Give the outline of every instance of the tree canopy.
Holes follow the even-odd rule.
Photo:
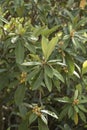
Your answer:
[[[85,0],[0,0],[0,129],[3,130],[80,130],[87,129],[87,1]]]

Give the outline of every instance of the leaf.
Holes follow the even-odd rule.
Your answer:
[[[74,100],[78,98],[78,89],[76,89],[74,95]]]
[[[37,115],[36,114],[31,112],[29,115],[29,124],[31,124],[37,119]]]
[[[42,47],[42,50],[45,58],[46,60],[48,49],[48,41],[49,43],[48,39],[43,36],[42,39],[41,43]]]
[[[58,119],[58,117],[55,113],[48,110],[41,110],[41,112],[49,115],[57,119]]]
[[[60,86],[60,82],[55,78],[54,77],[53,82],[58,91],[60,92],[60,88],[61,90]]]
[[[1,16],[0,15],[0,20],[5,23],[8,24],[8,21],[4,18]]]
[[[47,126],[48,122],[46,118],[43,114],[41,114],[41,118],[43,122],[44,122]]]
[[[77,28],[81,26],[86,24],[87,22],[87,18],[83,18],[77,23],[76,28]]]
[[[14,98],[16,105],[19,105],[17,106],[21,105],[21,104],[23,101],[25,94],[25,90],[26,90],[25,86],[22,85],[18,87],[15,93]]]
[[[48,36],[59,28],[59,25],[55,26],[54,27],[50,29],[46,28],[41,31],[41,34],[47,37]]]
[[[19,107],[20,114],[22,118],[24,118],[27,112],[27,108],[25,106],[21,105]]]
[[[68,71],[70,75],[72,75],[75,69],[74,60],[73,61],[72,56],[68,55],[67,53],[66,55],[66,63],[68,66]]]
[[[38,126],[39,130],[49,130],[48,126],[39,118],[38,119]]]
[[[39,72],[40,71],[39,68],[37,68],[33,70],[27,75],[26,81],[30,81],[31,79],[35,77],[35,74],[36,76]]]
[[[47,65],[44,66],[45,72],[46,73],[48,77],[52,78],[53,76],[53,70],[51,66]]]
[[[30,130],[28,127],[28,118],[27,118],[23,120],[22,121],[20,125],[19,124],[18,130]]]
[[[21,42],[22,41],[18,41],[16,44],[15,51],[16,62],[20,64],[23,62],[24,58],[24,47]]]
[[[84,46],[82,42],[81,44],[82,39],[80,42],[77,38],[72,38],[73,43],[76,48],[77,49],[81,49],[84,54],[86,53],[85,47]]]
[[[35,49],[34,45],[31,44],[27,42],[26,41],[24,45],[30,52],[35,54],[36,53],[36,49]]]
[[[70,98],[66,97],[62,97],[64,98],[55,98],[56,101],[66,103],[71,103],[72,102]]]
[[[58,41],[58,37],[57,36],[53,38],[51,38],[53,39],[49,42],[47,50],[46,60],[48,60],[49,57],[53,51],[55,47],[55,45],[56,45]]]
[[[68,109],[70,105],[65,105],[63,108],[63,109],[60,114],[59,117],[59,121],[61,121],[67,114],[69,109]]]
[[[10,130],[10,126],[9,128],[6,129],[9,130]]]
[[[83,63],[82,68],[82,74],[83,74],[87,73],[87,61],[86,59]]]
[[[75,112],[74,117],[74,122],[76,126],[78,123],[78,113]]]
[[[0,69],[0,73],[5,72],[7,70],[5,69]]]
[[[40,70],[42,71],[37,74],[39,75],[35,75],[37,76],[33,79],[31,86],[32,86],[32,90],[37,90],[41,85],[43,78],[43,70]]]
[[[81,111],[86,112],[87,112],[87,109],[83,106],[85,105],[78,105],[78,107]]]
[[[86,118],[85,114],[81,111],[79,111],[79,115],[82,121],[86,123]]]
[[[74,109],[77,114],[79,111],[79,109],[77,105],[74,105]]]
[[[46,73],[44,75],[44,79],[47,89],[48,87],[49,92],[51,92],[52,88],[52,80],[48,77]]]
[[[72,105],[71,105],[68,110],[68,117],[71,118],[73,116],[74,112]]]
[[[64,13],[65,11],[69,17],[70,17],[72,22],[73,22],[74,18],[74,17],[68,10],[64,9]]]
[[[64,83],[64,79],[62,75],[55,69],[53,69],[54,76],[58,79]]]
[[[34,62],[36,61],[32,62],[25,62],[20,65],[29,66],[34,66],[41,65],[41,63],[39,62]]]

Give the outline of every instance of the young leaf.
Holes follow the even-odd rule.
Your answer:
[[[78,113],[75,112],[74,115],[74,122],[76,126],[78,123]]]
[[[48,49],[48,41],[49,43],[48,39],[43,36],[42,39],[41,43],[42,47],[42,50],[45,58],[46,60]]]
[[[74,95],[74,100],[78,98],[78,89],[76,89]]]
[[[87,61],[86,59],[83,63],[82,68],[82,74],[83,74],[87,73]]]
[[[55,45],[56,45],[58,41],[58,37],[57,36],[53,38],[51,38],[53,39],[49,42],[47,50],[46,60],[48,60],[49,57],[53,51],[55,47]]]

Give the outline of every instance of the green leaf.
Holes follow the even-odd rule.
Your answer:
[[[74,100],[78,98],[78,89],[76,89],[74,95]]]
[[[4,18],[1,16],[0,15],[0,20],[5,23],[8,24],[8,21]]]
[[[83,74],[87,73],[87,61],[86,59],[83,63],[82,68],[82,74]]]
[[[74,105],[74,109],[77,114],[79,111],[79,110],[78,106]]]
[[[69,109],[69,107],[71,105],[65,105],[63,108],[63,109],[60,114],[59,117],[60,122],[67,114]]]
[[[20,105],[19,108],[20,114],[22,118],[24,118],[27,112],[27,108],[23,105]]]
[[[67,15],[71,18],[72,23],[74,19],[74,17],[71,13],[71,12],[65,9],[64,8],[64,12],[68,14]]]
[[[64,78],[63,77],[57,70],[53,69],[54,76],[61,81],[64,82]]]
[[[74,120],[76,126],[78,123],[78,113],[75,112],[74,115]]]
[[[44,66],[45,72],[46,73],[48,77],[52,78],[53,76],[53,70],[51,66],[47,65]]]
[[[25,62],[20,65],[29,66],[34,66],[41,65],[41,63],[39,62],[34,62],[36,61],[32,62]]]
[[[36,53],[36,49],[35,49],[34,45],[31,44],[27,42],[26,41],[24,45],[30,52],[35,54]]]
[[[35,74],[36,76],[39,72],[40,71],[39,68],[36,68],[30,72],[27,76],[26,81],[30,81],[31,79],[35,77]]]
[[[41,43],[42,47],[42,50],[45,58],[46,60],[48,49],[48,41],[49,43],[48,39],[43,36],[42,39]]]
[[[77,29],[79,27],[86,24],[87,22],[87,18],[84,18],[78,22],[76,26]]]
[[[68,117],[71,118],[73,116],[74,112],[72,105],[69,107],[68,113]]]
[[[0,73],[5,72],[7,70],[5,69],[0,69]]]
[[[9,130],[10,130],[10,126],[9,128],[6,129]]]
[[[29,124],[31,124],[37,119],[37,115],[36,114],[31,112],[29,115]]]
[[[55,46],[58,42],[58,37],[57,36],[53,38],[51,38],[53,39],[49,42],[47,50],[46,60],[48,60],[49,57],[53,51],[55,47]]]
[[[66,103],[71,103],[72,102],[70,98],[66,97],[62,97],[64,98],[55,98],[56,101]]]
[[[73,74],[75,69],[74,60],[73,60],[71,55],[70,57],[67,53],[66,56],[66,63],[68,66],[68,71],[71,76]]]
[[[27,118],[23,120],[22,121],[20,125],[19,124],[18,130],[30,130],[28,127],[28,118]]]
[[[46,73],[45,72],[44,77],[45,82],[47,89],[48,87],[48,89],[50,93],[52,89],[52,80],[48,77]]]
[[[85,105],[78,105],[78,107],[81,111],[86,112],[87,112],[87,109],[83,106]]]
[[[41,31],[41,34],[47,37],[48,36],[52,33],[58,29],[59,25],[55,26],[54,27],[50,29],[46,28]]]
[[[32,90],[37,90],[40,86],[41,88],[41,84],[43,79],[43,70],[41,70],[35,77],[32,82],[31,87],[32,85]]]
[[[86,123],[86,118],[85,114],[81,111],[79,111],[79,115],[82,121]]]
[[[20,42],[22,41],[18,41],[16,44],[15,50],[16,62],[20,64],[23,62],[24,58],[24,47],[22,43]]]
[[[25,94],[25,90],[26,90],[25,86],[22,85],[18,87],[15,93],[14,98],[16,105],[19,105],[17,106],[21,105],[21,104],[23,101]]]
[[[41,114],[41,118],[43,122],[44,122],[47,126],[48,122],[46,118],[43,114]]]
[[[38,126],[39,130],[49,130],[48,126],[39,118],[38,121]]]
[[[58,117],[54,112],[47,110],[41,110],[41,112],[49,115],[57,119],[58,119]]]

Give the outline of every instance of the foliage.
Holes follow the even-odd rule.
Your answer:
[[[1,0],[0,3],[0,105],[1,103],[0,112],[1,113],[0,120],[0,124],[1,130],[5,129],[10,130],[54,130],[82,130],[87,128],[87,123],[86,119],[87,115],[87,77],[87,17],[87,4],[86,0],[43,0]]]

